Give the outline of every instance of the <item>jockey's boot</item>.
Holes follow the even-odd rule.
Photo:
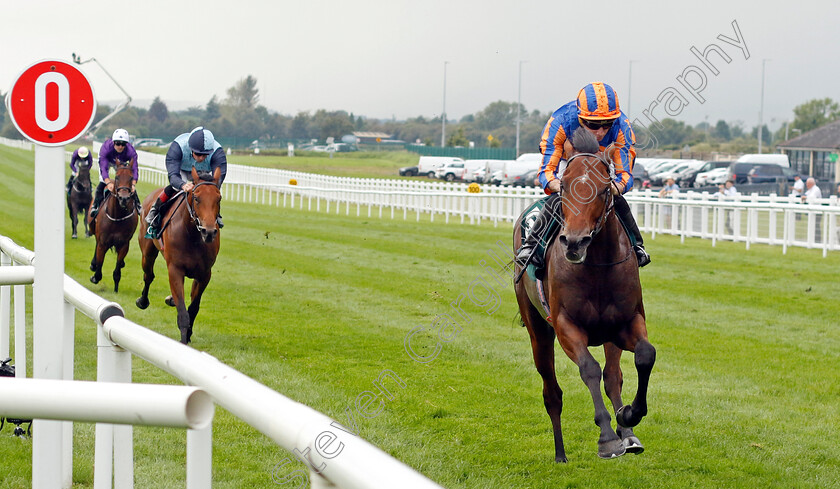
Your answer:
[[[147,230],[145,236],[148,239],[157,239],[159,236],[160,217],[159,208],[162,205],[160,199],[156,199],[145,218],[147,225]]]
[[[91,219],[95,218],[98,212],[100,206],[104,197],[104,190],[97,189],[94,199],[92,207],[90,211],[90,215]]]
[[[516,253],[515,261],[523,270],[533,258],[537,244],[541,241],[547,241],[550,237],[546,235],[546,231],[555,213],[553,209],[554,202],[559,202],[559,194],[552,194],[544,205],[532,226],[531,231],[520,248]]]
[[[626,228],[633,236],[636,242],[634,247],[634,251],[637,257],[639,267],[643,267],[651,262],[650,256],[646,251],[644,247],[643,239],[635,219],[631,211],[629,206],[623,196],[620,195],[615,197],[614,202],[615,209],[618,216]]]

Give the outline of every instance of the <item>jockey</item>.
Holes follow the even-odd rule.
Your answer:
[[[139,174],[137,158],[137,154],[133,146],[129,142],[129,133],[124,129],[119,128],[114,131],[112,138],[105,141],[100,148],[99,153],[100,181],[97,187],[94,200],[90,214],[91,218],[96,217],[99,207],[104,197],[104,190],[106,186],[110,192],[114,192],[114,187],[109,175],[110,168],[115,166],[118,158],[121,161],[130,161],[132,172],[132,192],[135,192],[135,188]],[[140,207],[139,198],[135,194],[136,204],[138,208]]]
[[[188,193],[195,185],[191,180],[191,171],[193,167],[199,172],[214,172],[216,168],[221,168],[220,187],[226,175],[227,163],[225,153],[222,147],[215,139],[211,131],[200,126],[190,132],[179,135],[171,144],[165,158],[170,184],[164,188],[151,208],[145,219],[148,225],[145,237],[151,239],[159,238],[160,228],[160,210],[162,205],[181,190]],[[220,229],[224,226],[221,214],[216,219]]]
[[[632,167],[635,161],[635,137],[628,118],[620,109],[616,93],[609,85],[599,82],[587,84],[579,91],[577,99],[560,107],[552,114],[544,128],[540,144],[540,150],[543,156],[539,174],[539,180],[546,194],[553,195],[561,190],[560,179],[562,175],[561,161],[570,157],[571,144],[565,145],[576,129],[582,126],[594,134],[602,151],[614,144],[609,156],[614,164],[615,178],[613,182],[614,206],[617,216],[633,235],[636,241],[635,251],[640,268],[651,262],[644,248],[641,234],[628,205],[622,194],[633,187]],[[540,237],[537,232],[532,232],[517,253],[516,260],[524,269],[527,264]],[[547,202],[531,229],[544,229],[551,210],[545,210],[551,206]]]
[[[71,174],[66,186],[68,192],[69,192],[77,175],[78,175],[77,164],[82,167],[88,167],[92,166],[92,156],[87,147],[82,146],[75,150],[72,155],[69,166],[70,166]]]

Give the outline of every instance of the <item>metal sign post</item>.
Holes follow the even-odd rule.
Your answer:
[[[74,140],[90,126],[96,111],[96,105],[91,86],[83,74],[70,64],[55,60],[44,60],[31,65],[19,75],[6,100],[12,121],[20,132],[35,143],[34,251],[33,318],[33,377],[44,379],[72,379],[72,372],[64,369],[68,345],[72,348],[72,323],[65,329],[64,304],[64,186],[65,144]],[[35,420],[33,428],[33,462],[32,481],[34,489],[69,488],[72,484],[72,431],[67,421]]]

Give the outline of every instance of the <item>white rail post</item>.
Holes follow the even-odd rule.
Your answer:
[[[15,370],[16,378],[25,378],[27,375],[27,360],[26,337],[26,289],[25,285],[14,285],[14,306],[15,328]]]
[[[64,342],[63,312],[59,305],[63,303],[64,247],[64,217],[62,197],[64,193],[64,146],[49,147],[37,145],[35,149],[34,244],[35,260],[33,299],[33,374],[35,378],[61,380],[63,376],[64,354],[63,350]],[[62,450],[64,446],[62,421],[35,420],[33,424],[32,471],[32,489],[54,489],[62,486],[63,464]]]
[[[187,429],[187,438],[186,475],[186,489],[207,489],[211,488],[212,482],[212,423],[202,429]]]
[[[4,360],[9,357],[10,339],[10,285],[2,285],[0,288],[0,360]],[[11,266],[12,262],[11,258],[4,253],[0,252],[0,267]]]
[[[112,485],[114,442],[114,424],[97,423],[95,429],[94,489],[111,489]],[[114,382],[113,375],[115,368],[115,361],[113,351],[114,347],[104,332],[100,324],[97,328],[97,380],[101,382]]]
[[[63,338],[64,342],[63,350],[65,355],[63,369],[63,376],[64,380],[73,380],[74,376],[75,314],[75,307],[67,302],[63,302],[64,324],[64,334]],[[73,451],[73,421],[62,421],[63,428],[62,467],[63,471],[62,476],[62,482],[63,486],[68,488],[72,486]]]
[[[133,425],[114,425],[114,489],[132,489],[134,480],[133,463]],[[114,346],[113,352],[115,369],[113,381],[117,382],[131,383],[131,353],[118,346]]]

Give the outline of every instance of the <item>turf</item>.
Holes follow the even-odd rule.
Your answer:
[[[838,253],[822,258],[820,250],[773,247],[709,241],[659,235],[647,243],[654,262],[641,271],[650,337],[658,352],[650,387],[650,412],[635,431],[648,450],[607,462],[596,457],[597,434],[591,400],[573,363],[557,352],[557,373],[565,393],[563,418],[568,464],[554,464],[549,420],[543,408],[540,379],[533,366],[527,334],[519,325],[512,287],[495,285],[485,266],[499,269],[486,253],[510,241],[510,226],[446,224],[421,217],[421,222],[338,215],[224,201],[221,252],[197,320],[192,345],[289,397],[345,422],[349,407],[361,436],[449,488],[736,488],[753,487],[790,488],[840,487],[840,449],[835,441],[840,415],[838,362],[840,358]],[[217,408],[213,431],[214,488],[268,487],[304,464],[277,465],[291,455],[223,410]],[[133,304],[143,285],[136,242],[132,244],[119,294],[112,293],[113,252],[106,257],[103,282],[95,286],[88,282],[93,239],[71,240],[66,220],[66,272],[98,294],[123,304],[129,319],[177,339],[174,311],[162,304],[167,291],[164,265],[159,261],[149,309],[140,312]],[[0,147],[0,233],[32,249],[33,153]],[[139,427],[135,429],[135,487],[184,487],[184,430]],[[14,437],[7,426],[0,433],[0,489],[31,487],[31,441]],[[74,487],[92,487],[93,426],[79,423],[75,427]],[[91,321],[76,315],[76,379],[95,378],[95,330]],[[383,379],[395,398],[382,400],[381,411],[370,417],[359,416],[354,400],[387,370],[398,376]],[[427,327],[443,314],[451,314],[461,330],[446,329],[436,357],[435,338],[427,328],[412,341],[413,354],[428,357],[426,364],[414,361],[403,346],[412,327]],[[135,357],[134,382],[177,382],[168,375]],[[623,357],[627,401],[635,391],[636,376],[630,354]],[[460,314],[450,304],[462,295],[461,308]],[[152,190],[141,184],[142,196]]]

